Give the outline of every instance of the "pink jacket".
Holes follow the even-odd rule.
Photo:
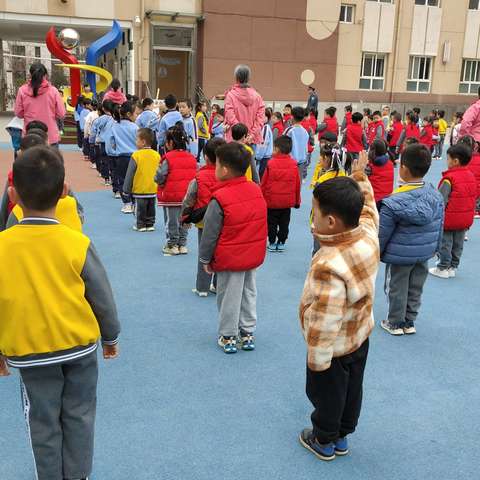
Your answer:
[[[471,135],[476,141],[480,141],[480,99],[474,103],[474,104],[470,106],[464,114],[459,133],[460,138],[465,135]]]
[[[50,144],[60,143],[60,136],[56,119],[63,119],[65,115],[65,106],[58,90],[45,79],[44,79],[38,91],[37,97],[33,97],[33,91],[29,83],[23,85],[18,92],[15,105],[15,115],[20,118],[24,118],[24,134],[27,124],[34,120],[41,121],[47,125],[48,129],[48,140]]]
[[[113,102],[114,103],[121,105],[125,102],[127,101],[126,96],[119,90],[116,91],[110,90],[108,91],[107,91],[103,98],[104,101],[109,100]]]
[[[226,142],[232,141],[231,128],[238,123],[244,123],[248,128],[249,134],[252,135],[254,144],[259,144],[263,143],[262,130],[264,124],[265,106],[262,98],[255,89],[248,87],[245,88],[236,83],[231,89],[226,92],[224,107],[225,112],[224,121],[227,127],[226,134]]]

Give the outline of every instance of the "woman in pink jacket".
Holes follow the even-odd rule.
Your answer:
[[[265,106],[262,98],[258,92],[248,84],[251,75],[251,71],[249,67],[245,65],[238,65],[234,72],[236,83],[226,92],[224,106],[225,113],[224,120],[226,127],[226,138],[227,142],[232,141],[231,128],[238,123],[242,123],[246,125],[249,131],[247,139],[250,144],[260,144],[263,142],[262,131],[265,119]]]
[[[48,140],[50,145],[57,145],[60,141],[60,135],[57,123],[57,119],[63,119],[65,115],[65,107],[59,92],[54,86],[49,83],[47,70],[43,64],[39,63],[31,64],[30,71],[30,81],[19,89],[16,100],[15,107],[15,115],[20,118],[24,118],[24,132],[28,124],[34,120],[41,121],[47,125],[48,129]]]
[[[479,99],[467,109],[463,116],[459,133],[459,138],[468,135],[472,136],[476,140],[474,141],[480,142],[480,99]],[[480,96],[480,87],[479,89],[479,98]]]
[[[121,85],[119,79],[113,79],[110,85],[110,89],[106,92],[102,101],[109,100],[116,104],[121,105],[127,101],[126,97],[120,89]]]

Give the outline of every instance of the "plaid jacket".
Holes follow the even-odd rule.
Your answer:
[[[374,327],[373,308],[375,280],[379,264],[378,215],[374,201],[372,188],[365,174],[356,171],[352,176],[359,184],[365,195],[365,203],[358,227],[350,231],[335,235],[316,235],[322,246],[313,259],[305,283],[300,305],[300,322],[307,345],[308,353],[307,357],[308,367],[314,371],[323,371],[329,368],[332,358],[346,355],[358,349],[368,337]]]

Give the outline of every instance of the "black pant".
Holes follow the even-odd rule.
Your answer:
[[[76,122],[77,136],[77,144],[79,148],[82,148],[83,146],[83,131],[81,130],[79,121]]]
[[[131,203],[131,196],[123,192],[123,187],[131,155],[121,155],[116,158],[116,176],[118,184],[117,185],[122,197],[122,201],[125,203]]]
[[[315,409],[311,416],[314,434],[319,443],[325,444],[336,440],[354,432],[360,414],[362,399],[362,390],[364,371],[368,354],[369,340],[367,339],[356,351],[342,357],[333,358],[329,369],[321,372],[311,371],[307,365],[306,388],[307,396]]]
[[[106,153],[105,147],[105,143],[101,143],[100,145],[97,145],[97,168],[100,173],[105,180],[109,180],[110,176],[109,159]]]
[[[257,170],[260,178],[261,180],[266,169],[268,162],[270,159],[270,157],[266,157],[256,161]]]
[[[284,244],[288,238],[289,228],[291,210],[289,207],[284,209],[268,209],[268,233],[269,243],[273,244],[276,243],[278,237],[278,242]]]
[[[136,225],[138,229],[148,227],[153,227],[155,223],[156,209],[155,204],[156,198],[146,198],[138,197],[135,198],[136,206]]]
[[[117,176],[117,157],[112,156],[108,156],[108,163],[110,175],[112,183],[112,189],[114,193],[116,193],[120,191],[119,182]]]
[[[201,155],[204,147],[207,142],[208,141],[204,138],[198,138],[198,149],[197,158],[197,162],[200,163],[201,159]]]

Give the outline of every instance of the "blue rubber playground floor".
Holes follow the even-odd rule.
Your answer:
[[[233,478],[293,480],[331,480],[479,479],[480,378],[477,359],[480,342],[479,316],[480,224],[471,229],[457,279],[447,280],[428,277],[415,336],[395,338],[382,331],[378,325],[387,310],[383,290],[383,265],[378,276],[375,314],[377,325],[372,336],[364,387],[364,402],[358,430],[351,438],[351,454],[327,464],[316,459],[298,444],[299,430],[308,425],[311,408],[304,393],[305,371],[305,348],[297,316],[298,304],[310,258],[311,239],[308,228],[310,191],[304,188],[302,210],[294,211],[287,251],[283,254],[270,254],[258,274],[258,313],[257,350],[226,357],[215,344],[217,323],[215,297],[201,299],[192,294],[196,262],[196,230],[190,231],[188,257],[163,257],[161,250],[164,240],[161,210],[158,214],[157,232],[142,235],[131,231],[132,217],[120,213],[120,203],[107,192],[79,194],[86,212],[86,230],[99,250],[111,278],[123,327],[120,359],[108,362],[101,360],[94,473],[91,479],[140,480],[211,480]],[[32,460],[21,409],[18,376],[16,372],[9,378],[0,380],[0,480],[34,479]],[[437,183],[444,161],[434,163],[430,178]]]

